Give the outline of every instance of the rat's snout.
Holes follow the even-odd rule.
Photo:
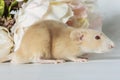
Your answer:
[[[108,48],[111,49],[115,47],[114,43],[110,44],[108,44]]]
[[[109,46],[109,50],[110,49],[114,48],[114,46],[109,44],[108,48]]]

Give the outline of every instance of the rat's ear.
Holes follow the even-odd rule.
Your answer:
[[[84,38],[84,36],[86,32],[82,30],[77,31],[79,30],[75,30],[70,33],[70,37],[72,40],[81,42]]]

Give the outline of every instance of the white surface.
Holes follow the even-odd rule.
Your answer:
[[[100,9],[103,15],[104,19],[103,29],[104,33],[114,41],[116,45],[116,48],[112,51],[111,52],[106,54],[102,54],[96,55],[96,54],[91,56],[89,62],[85,63],[73,63],[55,64],[31,64],[15,65],[6,63],[4,64],[0,64],[0,80],[120,80],[120,28],[119,30],[120,24],[120,4],[119,6],[120,0],[98,0],[99,2]]]

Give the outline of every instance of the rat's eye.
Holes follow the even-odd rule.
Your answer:
[[[100,36],[96,35],[98,36],[95,36],[96,41],[97,40],[101,39]]]

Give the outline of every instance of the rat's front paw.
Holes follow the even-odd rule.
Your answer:
[[[79,58],[72,61],[76,62],[87,62],[89,60],[85,59]]]
[[[85,58],[70,58],[71,61],[76,62],[87,62],[89,60]]]

